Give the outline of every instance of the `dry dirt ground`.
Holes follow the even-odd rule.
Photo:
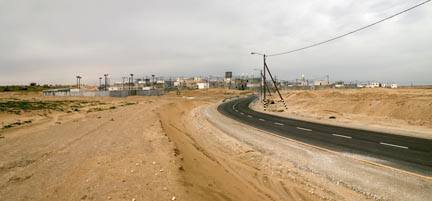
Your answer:
[[[337,89],[315,90],[295,90],[282,92],[283,96],[287,103],[288,109],[283,112],[276,112],[281,109],[282,104],[277,104],[270,106],[268,112],[273,114],[312,121],[317,121],[332,124],[370,129],[382,131],[390,131],[394,133],[432,139],[432,89],[387,89],[380,88],[376,89]],[[252,107],[257,110],[263,111],[263,105],[257,102]],[[329,117],[334,117],[334,119],[329,119]]]
[[[277,137],[241,124],[223,116],[216,111],[217,104],[225,98],[244,94],[232,91],[213,90],[184,92],[180,95],[171,94],[159,97],[100,98],[41,97],[37,94],[0,94],[0,102],[14,101],[49,102],[48,106],[32,105],[38,110],[24,109],[19,112],[13,111],[1,112],[0,121],[4,128],[0,130],[0,200],[149,200],[258,200],[426,200],[432,196],[432,183],[429,179],[378,166],[346,156]]]

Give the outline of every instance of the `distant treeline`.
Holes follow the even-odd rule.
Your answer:
[[[33,92],[44,91],[42,90],[53,88],[59,86],[42,85],[38,85],[34,83],[29,84],[31,85],[14,85],[4,86],[0,86],[0,92],[13,92],[24,91]]]

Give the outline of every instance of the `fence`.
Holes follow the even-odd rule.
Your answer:
[[[128,90],[106,91],[71,91],[66,89],[63,89],[59,90],[49,90],[43,91],[44,96],[73,96],[94,97],[108,97],[106,96],[115,97],[119,97],[136,96],[134,95],[141,96],[155,96],[164,95],[163,91],[157,89],[145,90]]]

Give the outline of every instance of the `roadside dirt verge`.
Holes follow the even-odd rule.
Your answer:
[[[165,106],[160,113],[161,120],[164,130],[175,145],[178,152],[179,165],[182,169],[181,174],[190,200],[355,200],[374,199],[378,200],[383,199],[375,194],[357,189],[339,180],[321,174],[302,162],[312,160],[310,154],[317,150],[298,149],[299,145],[250,128],[227,118],[218,113],[215,108],[217,104],[215,101],[201,101],[196,99],[192,101],[176,101]],[[288,143],[289,150],[296,148],[294,154],[284,150]],[[288,158],[282,155],[287,154]]]

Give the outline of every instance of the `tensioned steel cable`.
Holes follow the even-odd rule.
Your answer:
[[[356,29],[347,33],[339,35],[330,39],[310,45],[296,49],[278,53],[266,55],[267,57],[278,56],[288,54],[299,51],[307,49],[314,47],[333,41],[355,33],[373,26],[402,14],[411,10],[418,7],[430,2],[432,0],[428,0],[421,3],[415,5],[411,7],[397,13],[382,19],[373,23]]]

